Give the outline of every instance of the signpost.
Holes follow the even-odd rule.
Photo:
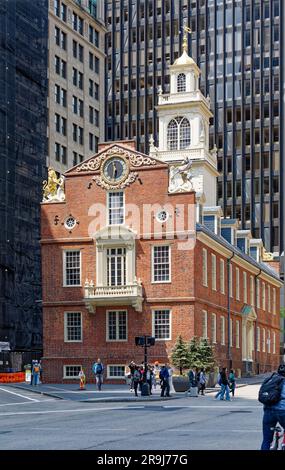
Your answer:
[[[144,396],[150,395],[150,388],[148,383],[147,382],[147,366],[148,362],[147,357],[147,348],[155,345],[155,338],[150,336],[144,335],[146,336],[141,336],[135,337],[135,345],[144,347],[144,367],[143,382],[141,390],[141,395]]]

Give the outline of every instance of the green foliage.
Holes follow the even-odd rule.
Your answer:
[[[207,371],[213,368],[216,362],[215,360],[213,348],[207,339],[203,338],[193,337],[190,342],[189,347],[189,352],[190,366],[195,366],[199,368],[204,367]]]
[[[189,368],[190,364],[189,351],[187,343],[183,340],[181,334],[177,339],[176,343],[172,351],[171,359],[172,363],[175,367],[179,368],[180,372],[180,375],[182,375],[183,368]]]

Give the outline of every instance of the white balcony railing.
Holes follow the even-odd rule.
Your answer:
[[[142,286],[139,281],[134,281],[133,285],[111,286],[95,286],[93,282],[86,281],[84,289],[85,293],[85,302],[89,311],[95,312],[94,307],[99,306],[129,305],[133,306],[137,311],[142,311],[142,299],[143,301]]]

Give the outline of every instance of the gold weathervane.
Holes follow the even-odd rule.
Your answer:
[[[189,26],[184,25],[183,28],[184,32],[183,39],[183,51],[187,52],[188,48],[188,34],[191,34],[192,32],[191,28],[187,27]]]

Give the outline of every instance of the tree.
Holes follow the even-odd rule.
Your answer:
[[[207,339],[203,338],[193,337],[190,342],[189,347],[189,354],[190,364],[192,367],[195,366],[199,368],[206,368],[204,369],[209,370],[214,366],[216,361],[215,362],[214,352],[213,348]]]
[[[189,349],[187,343],[183,340],[181,334],[177,339],[176,343],[172,351],[171,357],[172,363],[175,367],[179,368],[180,372],[181,376],[183,372],[183,368],[189,368],[190,366]]]

